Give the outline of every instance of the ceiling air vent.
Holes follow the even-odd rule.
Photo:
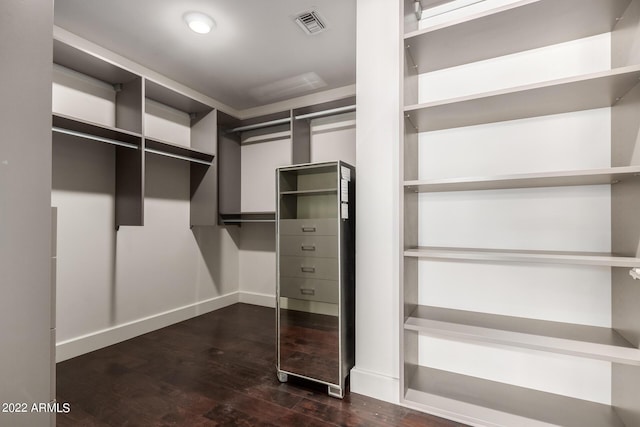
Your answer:
[[[322,19],[316,11],[308,11],[310,12],[305,12],[299,15],[295,18],[296,23],[301,27],[306,34],[310,35],[314,35],[319,33],[325,30],[326,26]]]

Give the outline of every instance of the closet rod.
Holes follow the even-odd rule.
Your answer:
[[[350,106],[346,106],[322,111],[295,116],[296,120],[304,119],[308,119],[326,116],[333,115],[341,113],[355,111],[357,106],[351,104]]]
[[[132,149],[139,149],[138,145],[97,136],[77,131],[56,127],[51,127],[53,132],[74,136],[82,138],[96,141],[101,142]]]
[[[145,151],[151,153],[160,155],[172,158],[178,159],[205,165],[210,166],[212,165],[212,161],[206,161],[190,157],[169,153],[162,151],[149,148],[145,148]]]
[[[245,131],[258,129],[265,128],[282,124],[290,123],[291,119],[289,118],[282,118],[284,119],[279,119],[266,122],[259,123],[251,125],[241,126],[230,130],[226,133],[232,133]]]
[[[275,220],[222,220],[223,225],[224,224],[233,224],[252,223],[275,223]]]

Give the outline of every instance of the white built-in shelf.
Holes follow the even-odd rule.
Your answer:
[[[640,179],[640,166],[628,166],[586,170],[549,172],[478,177],[471,177],[425,180],[413,180],[405,181],[404,186],[407,191],[420,192],[437,192],[460,191],[488,190],[522,188],[567,186],[615,184],[630,179]]]
[[[608,328],[548,321],[426,306],[417,306],[405,323],[405,329],[436,336],[459,340],[472,341],[488,344],[504,345],[537,350],[633,365],[640,365],[640,350],[627,341],[613,329]]]
[[[195,99],[191,96],[185,94],[179,91],[153,81],[147,78],[145,81],[145,97],[152,100],[189,114],[207,113],[213,110],[212,107]]]
[[[536,263],[582,265],[635,268],[640,266],[640,258],[623,256],[607,253],[577,252],[553,251],[525,250],[493,249],[442,247],[422,247],[406,248],[403,256],[416,258],[433,259],[458,260],[493,262],[513,262]]]
[[[214,154],[200,150],[153,138],[145,137],[145,151],[194,163],[207,165],[211,165],[214,158]]]
[[[606,71],[533,84],[461,97],[407,106],[404,109],[405,115],[420,132],[437,130],[540,116],[612,106],[640,81],[640,64]]]
[[[54,133],[60,133],[87,140],[95,141],[133,149],[140,148],[142,136],[139,134],[114,127],[104,125],[56,113],[52,113],[52,129]]]
[[[323,189],[298,190],[294,191],[280,191],[280,195],[284,196],[293,195],[313,195],[330,194],[337,193],[337,188],[325,188]]]
[[[124,84],[140,77],[138,75],[104,58],[54,39],[53,42],[53,62],[56,64],[113,85]]]
[[[409,381],[404,403],[411,407],[473,425],[545,427],[554,426],[579,427],[626,427],[611,406],[550,393],[439,370],[419,366],[407,368],[413,374]]]
[[[508,5],[438,25],[411,32],[405,35],[405,44],[420,73],[446,68],[582,38],[611,31],[615,24],[617,18],[621,16],[630,2],[629,0],[521,0]]]

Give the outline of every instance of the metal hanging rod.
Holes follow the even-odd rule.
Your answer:
[[[211,166],[212,161],[207,161],[194,158],[186,156],[179,155],[158,150],[149,148],[145,148],[145,152],[156,154],[168,157],[200,164]]]
[[[131,143],[124,142],[108,138],[93,135],[82,132],[56,127],[51,127],[53,132],[69,135],[96,141],[110,144],[127,148],[133,149],[137,149],[140,147],[138,145]]]
[[[333,115],[347,112],[356,111],[356,105],[349,105],[351,106],[346,106],[322,111],[295,116],[296,120],[306,119],[310,119],[320,117]]]
[[[267,219],[263,220],[246,220],[238,219],[236,220],[222,220],[223,223],[275,223],[275,220],[271,220]]]
[[[282,124],[286,124],[290,123],[291,119],[289,118],[282,118],[284,119],[279,119],[250,125],[242,126],[230,130],[226,133],[232,133],[258,129],[270,127],[275,126]]]

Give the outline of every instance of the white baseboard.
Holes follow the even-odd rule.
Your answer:
[[[271,294],[256,293],[254,292],[239,291],[239,302],[244,303],[274,308],[276,304],[275,295]]]
[[[240,301],[240,296],[238,292],[234,292],[195,303],[137,320],[57,343],[56,348],[56,362],[60,362],[89,352],[115,344],[152,331],[231,305]]]
[[[351,392],[368,396],[377,399],[396,404],[399,404],[399,379],[360,369],[356,366],[350,371],[350,388]]]

